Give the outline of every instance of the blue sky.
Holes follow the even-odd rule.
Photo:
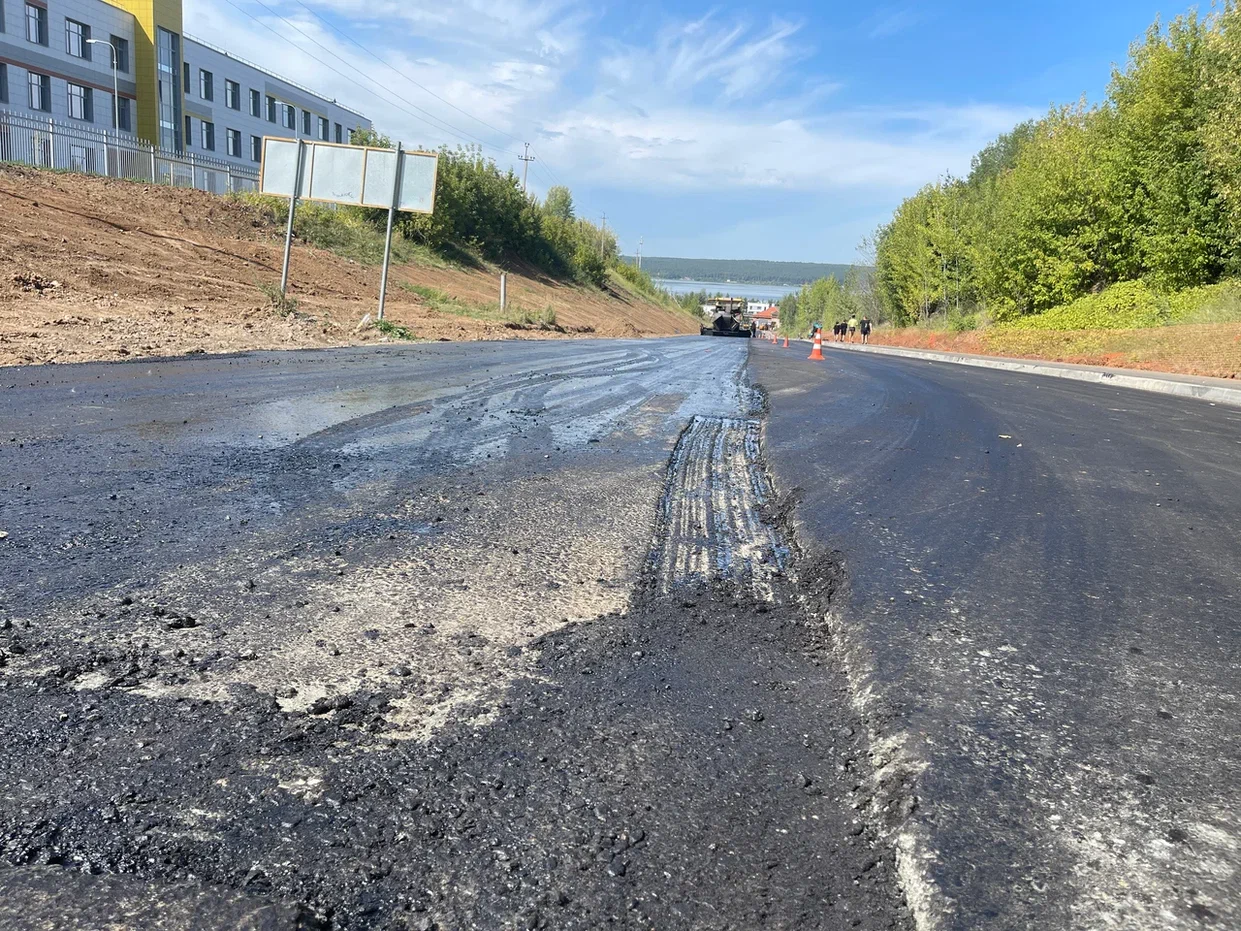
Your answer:
[[[719,2],[612,3],[576,0],[185,0],[185,31],[248,57],[367,114],[380,130],[411,145],[482,143],[485,152],[507,167],[530,141],[535,156],[530,185],[540,195],[552,182],[569,185],[582,215],[606,219],[627,252],[643,237],[645,255],[856,262],[859,244],[910,192],[946,173],[963,174],[973,153],[995,135],[1057,103],[1102,98],[1113,63],[1123,62],[1128,46],[1161,14],[1167,19],[1189,7],[1137,0],[1041,0],[1037,3],[966,0],[914,3]]]

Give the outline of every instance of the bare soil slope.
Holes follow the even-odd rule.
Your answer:
[[[197,191],[0,165],[0,365],[79,361],[251,349],[334,346],[387,340],[379,331],[357,325],[376,305],[380,270],[298,242],[294,247],[291,294],[298,302],[295,314],[278,313],[263,290],[279,284],[284,233],[249,205]],[[567,335],[644,336],[694,332],[694,320],[629,293],[610,294],[526,274],[510,273],[509,300],[536,315],[551,307],[560,329],[514,328],[512,324],[441,313],[398,284],[408,282],[435,288],[465,302],[495,301],[498,288],[495,270],[407,265],[395,268],[388,299],[388,319],[422,338],[455,340],[554,337]]]

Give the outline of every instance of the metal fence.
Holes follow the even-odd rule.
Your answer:
[[[191,154],[181,154],[159,149],[129,134],[99,130],[0,109],[0,161],[185,187],[192,187],[214,193],[258,190],[258,170],[230,164],[223,160]]]

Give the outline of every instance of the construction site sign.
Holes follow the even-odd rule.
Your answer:
[[[383,320],[395,213],[399,211],[429,214],[433,212],[439,157],[434,153],[404,151],[401,145],[390,149],[271,137],[264,137],[259,188],[263,194],[290,198],[280,292],[283,298],[287,292],[295,213],[298,199],[388,210],[384,255],[380,286],[378,318]]]

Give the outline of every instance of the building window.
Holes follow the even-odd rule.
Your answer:
[[[241,158],[241,135],[240,131],[233,129],[226,129],[226,147],[227,155],[236,158]]]
[[[96,173],[96,149],[92,146],[73,144],[70,147],[70,168],[75,171],[86,173]]]
[[[121,97],[116,100],[115,120],[119,122],[119,126],[114,127],[126,132],[131,132],[131,102],[129,98]]]
[[[26,8],[27,38],[29,42],[45,46],[48,46],[48,15],[46,9],[27,2]]]
[[[129,40],[112,34],[110,41],[115,50],[116,66],[117,70],[128,74],[130,69],[129,58]]]
[[[208,101],[213,101],[214,97],[213,74],[200,68],[199,73],[200,95],[201,99]]]
[[[159,146],[165,150],[180,151],[183,147],[183,137],[181,133],[181,88],[182,64],[180,58],[180,36],[158,26],[157,33],[157,61]]]
[[[262,137],[251,135],[250,139],[251,159],[254,162],[260,162],[262,157]]]
[[[193,136],[192,133],[192,117],[187,114],[184,118],[184,134],[183,138],[185,147],[191,146]]]
[[[189,63],[183,63],[183,86],[187,93],[191,85],[191,68]]]
[[[312,114],[308,111],[302,110],[302,132],[307,135],[311,135],[313,122]]]
[[[8,84],[7,65],[0,61],[0,103],[9,103],[8,88]]]
[[[328,119],[324,117],[318,117],[318,138],[323,141],[329,141],[330,124]]]
[[[28,71],[29,102],[30,108],[39,111],[50,112],[51,108],[50,95],[50,76]]]
[[[214,123],[204,120],[200,122],[201,131],[200,136],[201,147],[207,151],[215,151]]]
[[[226,79],[225,84],[225,103],[227,108],[240,111],[240,85],[236,82]]]
[[[261,96],[259,91],[254,89],[250,89],[249,94],[249,99],[250,103],[249,108],[250,115],[257,118],[261,118]]]
[[[92,89],[69,82],[67,86],[69,116],[74,119],[88,121],[93,121]]]
[[[277,122],[276,106],[277,103],[274,97],[268,96],[266,98],[266,118],[268,122],[275,123]]]
[[[285,128],[296,130],[296,108],[287,104],[281,104],[281,125]]]
[[[339,144],[343,142],[343,136],[342,125],[339,123],[335,123],[335,142]]]
[[[66,28],[66,52],[71,56],[89,61],[91,60],[89,40],[91,36],[90,27],[82,23],[66,18],[65,22]]]

